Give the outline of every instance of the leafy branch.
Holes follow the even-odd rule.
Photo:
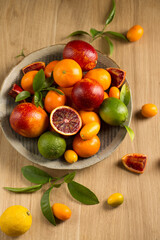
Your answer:
[[[14,57],[17,58],[18,58],[22,56],[25,57],[24,50],[25,49],[22,49],[20,54]]]
[[[34,97],[34,105],[35,103],[36,107],[41,106],[43,109],[43,99],[49,90],[55,91],[61,95],[64,95],[61,91],[56,88],[52,86],[54,84],[53,73],[52,71],[51,77],[47,78],[46,80],[45,75],[45,74],[42,68],[35,76],[33,80],[33,86],[34,94],[33,99]],[[26,99],[31,96],[30,92],[28,91],[22,91],[16,96],[15,101],[16,102],[18,102]]]
[[[45,217],[51,224],[56,225],[56,221],[54,217],[50,203],[50,194],[52,190],[52,189],[61,187],[62,184],[66,183],[69,191],[72,197],[83,204],[90,205],[98,204],[100,202],[99,201],[95,194],[90,190],[84,186],[80,184],[75,181],[73,181],[75,177],[76,173],[75,172],[69,173],[61,177],[53,177],[49,175],[49,174],[42,170],[33,166],[26,166],[21,169],[23,175],[26,179],[32,183],[37,184],[29,187],[24,188],[20,188],[4,187],[6,190],[17,193],[32,193],[37,191],[42,188],[43,185],[49,183],[50,187],[46,190],[42,196],[41,201],[41,208],[42,212]]]
[[[117,32],[109,31],[105,31],[106,27],[111,23],[115,15],[116,7],[115,0],[112,0],[113,4],[112,8],[107,19],[106,20],[105,24],[102,30],[98,30],[94,28],[90,28],[90,29],[89,33],[85,31],[81,30],[80,30],[73,32],[67,36],[67,38],[79,35],[86,35],[90,37],[92,42],[99,38],[103,38],[106,42],[108,44],[109,48],[110,55],[112,54],[114,47],[112,41],[111,42],[110,38],[115,38],[115,37],[123,40],[128,41],[128,40],[125,35]]]

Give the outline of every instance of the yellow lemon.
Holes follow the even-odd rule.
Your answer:
[[[1,216],[0,219],[0,227],[2,231],[3,232],[8,235],[14,237],[18,236],[25,233],[27,231],[28,231],[31,226],[32,222],[32,218],[31,214],[28,209],[24,207],[19,205],[15,205],[8,208],[7,208]]]

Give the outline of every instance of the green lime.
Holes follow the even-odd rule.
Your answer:
[[[63,155],[66,149],[66,142],[64,138],[62,138],[60,134],[53,132],[45,132],[45,133],[41,135],[38,141],[38,149],[41,155],[51,160],[54,160],[58,158]]]
[[[117,126],[123,124],[126,120],[128,116],[128,110],[125,104],[120,100],[116,98],[112,98],[112,97],[104,100],[100,107],[99,112],[100,117],[107,123],[110,125]]]

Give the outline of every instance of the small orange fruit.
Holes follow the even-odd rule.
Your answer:
[[[108,71],[104,69],[100,68],[95,69],[91,70],[86,73],[85,78],[87,78],[95,80],[102,86],[104,90],[106,90],[110,87],[111,81],[111,77]]]
[[[50,113],[51,113],[51,111],[57,107],[65,105],[66,98],[65,95],[61,95],[57,92],[52,90],[50,90],[47,94],[44,101],[44,106],[47,112]],[[63,93],[60,89],[59,91],[61,91]]]
[[[35,76],[38,72],[39,71],[31,71],[27,72],[22,78],[21,81],[21,85],[23,89],[23,90],[28,91],[32,94],[34,94],[33,85],[33,80]]]
[[[83,140],[80,136],[80,134],[77,134],[74,139],[73,142],[73,149],[78,155],[79,156],[83,158],[85,158],[90,157],[94,155],[99,151],[100,147],[100,140],[98,136],[97,135],[92,138],[88,140]]]
[[[109,94],[108,96],[107,92],[104,91],[104,99],[109,98]]]
[[[82,111],[79,111],[80,116],[82,120],[82,126],[83,126],[91,122],[98,122],[100,125],[101,123],[99,116],[94,112],[90,112],[81,110]]]
[[[151,117],[155,116],[157,114],[158,110],[156,106],[157,105],[151,104],[146,104],[142,106],[141,112],[143,116],[148,118]]]
[[[48,64],[45,68],[44,72],[46,77],[47,78],[51,77],[51,73],[54,71],[55,65],[60,61],[54,60],[56,61],[53,61],[49,63]]]
[[[85,125],[84,126],[81,130],[80,133],[81,138],[84,140],[88,140],[97,135],[100,129],[100,124],[97,122],[91,122]]]
[[[120,90],[116,87],[111,87],[109,91],[109,97],[113,97],[119,99],[120,97]]]
[[[142,27],[140,25],[136,25],[134,26],[130,29],[129,30],[127,33],[127,39],[131,42],[133,42],[139,40],[142,36],[144,31]]]
[[[78,63],[71,59],[64,59],[60,61],[56,64],[53,74],[55,82],[61,87],[65,87],[64,88],[68,87],[72,87],[74,84],[82,79],[82,70]]]
[[[77,161],[78,160],[78,156],[76,152],[72,150],[67,150],[64,154],[64,156],[65,160],[69,163],[73,163]]]
[[[54,203],[56,204],[53,204],[52,208],[54,216],[59,219],[63,221],[68,219],[70,218],[72,213],[69,207],[64,204],[58,203]]]

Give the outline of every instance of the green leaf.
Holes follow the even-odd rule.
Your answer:
[[[123,125],[126,129],[131,139],[132,142],[133,140],[135,135],[133,130],[129,127],[125,125]]]
[[[58,188],[63,184],[61,183],[59,184],[53,184],[53,187]]]
[[[36,92],[41,90],[45,81],[45,75],[43,69],[42,69],[39,71],[38,72],[35,76],[33,80],[33,88],[34,92]]]
[[[120,93],[120,99],[123,103],[124,102],[125,105],[127,106],[129,104],[130,98],[130,92],[129,87],[126,82],[122,87]]]
[[[69,183],[74,179],[76,173],[75,172],[71,172],[73,173],[67,174],[64,178],[64,182]]]
[[[126,36],[122,34],[117,32],[110,31],[107,31],[103,33],[106,34],[110,34],[112,36],[120,38],[127,41],[129,40],[125,37]]]
[[[31,96],[30,92],[26,91],[24,91],[20,92],[17,96],[16,95],[15,102],[18,102],[26,99]]]
[[[113,0],[113,6],[111,11],[107,19],[105,24],[108,25],[113,19],[115,15],[116,6],[115,5],[115,0]]]
[[[104,31],[99,31],[93,28],[92,29],[91,27],[90,32],[93,38],[99,34],[102,34],[103,32]]]
[[[36,107],[41,106],[43,109],[43,105],[42,94],[41,92],[35,92],[34,95],[34,105],[35,103]]]
[[[51,90],[56,92],[60,94],[60,95],[64,95],[64,93],[54,87],[49,87],[44,89],[50,91]]]
[[[89,35],[90,37],[90,34],[88,32],[79,30],[74,32],[73,32],[66,37],[67,38],[74,36],[81,35]]]
[[[106,40],[109,46],[109,51],[111,56],[112,55],[114,47],[113,48],[113,44],[111,40],[106,36],[102,37]]]
[[[48,221],[52,224],[56,226],[55,218],[54,217],[50,204],[50,193],[53,187],[53,186],[49,188],[43,195],[41,199],[41,209],[43,214]]]
[[[23,50],[25,49],[22,49],[20,54],[14,57],[17,58],[18,58],[22,56],[25,57],[24,51]]]
[[[42,185],[43,184],[38,184],[40,185],[36,185],[24,188],[18,188],[4,187],[4,189],[5,189],[12,192],[19,193],[29,193],[37,191],[40,189],[41,189]]]
[[[54,82],[53,76],[53,72],[52,70],[51,76],[49,78],[45,79],[45,80],[43,84],[42,89],[44,89],[50,87]]]
[[[70,193],[73,197],[74,198],[80,202],[87,205],[91,205],[98,204],[99,202],[95,194],[90,190],[84,186],[74,181],[70,181],[72,182],[68,183],[68,188]]]
[[[23,176],[28,180],[33,183],[40,184],[44,184],[49,182],[51,178],[52,179],[54,178],[47,173],[40,169],[33,166],[29,166],[31,165],[22,167],[21,171],[22,171]]]

